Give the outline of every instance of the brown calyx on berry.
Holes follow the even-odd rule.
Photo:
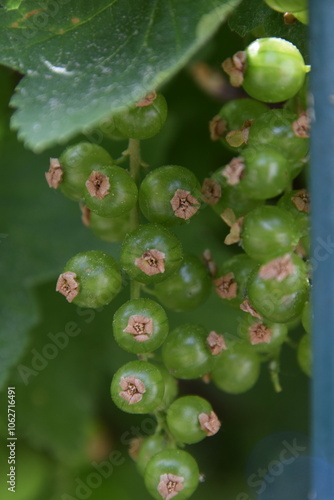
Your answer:
[[[285,256],[275,258],[266,264],[262,265],[259,270],[258,276],[264,280],[274,279],[280,282],[282,281],[293,273],[295,268],[290,254],[283,255]]]
[[[174,194],[173,198],[170,201],[175,216],[182,219],[187,220],[189,219],[198,211],[200,204],[199,202],[189,191],[178,189]]]
[[[211,331],[208,336],[206,340],[211,352],[213,355],[217,355],[221,354],[222,351],[227,349],[227,346],[224,338],[223,335],[218,334],[214,331]]]
[[[226,134],[227,130],[227,122],[220,117],[220,115],[216,115],[210,120],[209,125],[210,137],[212,141],[217,141]]]
[[[291,199],[297,209],[301,212],[309,213],[310,211],[310,198],[308,193],[306,189],[301,189],[292,196]]]
[[[76,280],[77,275],[73,272],[68,271],[59,275],[56,286],[56,291],[59,292],[65,296],[68,302],[72,302],[74,298],[78,295],[79,291],[79,284]]]
[[[254,317],[257,318],[261,319],[261,317],[250,303],[248,299],[246,299],[240,304],[240,308],[241,310],[250,314]]]
[[[242,178],[244,173],[245,168],[244,159],[241,157],[237,157],[232,159],[230,163],[223,169],[222,174],[226,179],[227,180],[227,184],[233,186],[238,184]]]
[[[150,105],[153,103],[157,96],[157,93],[154,91],[150,91],[152,92],[147,93],[145,97],[136,103],[136,107],[145,107]]]
[[[57,158],[50,158],[50,164],[49,171],[45,173],[45,176],[48,184],[50,188],[52,188],[57,189],[61,183],[63,179],[63,170]]]
[[[239,87],[242,85],[244,78],[244,74],[246,67],[246,51],[239,51],[231,57],[233,58],[228,58],[222,63],[222,67],[225,72],[229,75],[230,79],[230,84],[234,87]]]
[[[205,178],[203,182],[201,192],[202,194],[202,198],[204,202],[212,206],[218,203],[219,200],[221,196],[221,187],[219,183],[213,179],[209,178]]]
[[[311,121],[308,112],[303,112],[305,113],[300,114],[297,120],[293,121],[292,128],[295,135],[300,138],[308,138],[310,134],[311,125]]]
[[[231,300],[237,297],[237,290],[238,286],[233,272],[231,272],[219,278],[214,281],[216,293],[223,299]]]
[[[93,171],[88,179],[85,184],[88,191],[91,196],[99,199],[103,199],[107,195],[109,194],[110,187],[110,183],[109,179],[106,175],[102,173],[97,171]]]
[[[152,319],[142,315],[132,315],[129,319],[127,326],[123,331],[129,333],[133,335],[135,340],[139,342],[143,342],[149,340],[149,339],[153,332],[153,321]]]
[[[292,25],[296,23],[297,22],[297,18],[291,13],[289,12],[285,12],[283,16],[284,24],[288,25]]]
[[[91,210],[86,206],[80,203],[80,208],[82,216],[81,217],[82,222],[85,226],[89,227],[90,225],[91,214]]]
[[[202,260],[204,263],[210,275],[214,278],[217,274],[217,265],[213,257],[210,249],[205,249],[201,256]]]
[[[176,496],[184,487],[183,483],[184,481],[184,477],[175,475],[175,474],[168,473],[160,475],[160,481],[158,485],[157,489],[159,493],[164,500],[169,500]]]
[[[241,238],[241,232],[244,219],[244,217],[239,217],[232,225],[229,233],[226,237],[224,241],[225,245],[229,245],[240,242]]]
[[[206,432],[207,436],[212,436],[216,434],[219,430],[221,426],[221,423],[218,418],[214,411],[211,411],[209,414],[203,413],[200,414],[198,418],[201,428]]]
[[[135,258],[135,265],[148,276],[154,275],[160,273],[165,273],[165,268],[164,264],[165,260],[165,253],[162,252],[156,249],[151,249],[144,252],[140,258]]]
[[[126,400],[130,405],[135,404],[142,400],[142,396],[146,391],[145,386],[141,380],[134,376],[130,376],[128,377],[122,377],[119,384],[122,390],[119,394],[122,398]]]
[[[269,343],[271,342],[272,334],[272,330],[265,325],[264,323],[260,322],[256,322],[251,325],[248,330],[250,342],[253,346],[254,345],[262,343]]]

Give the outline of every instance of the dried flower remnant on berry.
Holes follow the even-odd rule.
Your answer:
[[[221,196],[221,187],[218,183],[218,182],[213,179],[207,178],[205,178],[203,182],[201,192],[203,201],[208,204],[213,206],[213,205],[217,204]]]
[[[283,14],[284,24],[288,25],[292,25],[296,23],[297,22],[297,18],[291,13],[289,12],[287,12]]]
[[[292,128],[295,135],[300,138],[308,138],[310,134],[311,123],[310,118],[307,112],[301,114],[300,115],[297,120],[293,121]]]
[[[238,158],[233,158],[229,164],[223,169],[222,174],[226,179],[228,184],[229,185],[233,186],[238,184],[242,178],[245,167],[244,160],[242,157],[236,157]]]
[[[176,496],[184,487],[183,483],[184,481],[184,477],[175,475],[170,473],[160,475],[160,481],[158,485],[157,489],[159,493],[164,500],[169,500]]]
[[[245,51],[239,51],[231,57],[233,58],[228,58],[222,63],[222,67],[225,72],[229,75],[230,79],[230,84],[234,87],[239,87],[242,85],[244,78],[244,74],[246,67],[246,55]]]
[[[214,411],[211,411],[209,414],[203,413],[200,414],[198,418],[201,428],[205,431],[208,436],[212,436],[216,434],[219,430],[221,426],[221,423],[218,418]]]
[[[291,199],[297,209],[301,212],[309,213],[310,211],[310,202],[309,195],[306,189],[301,189],[292,196]]]
[[[135,259],[135,265],[142,271],[149,276],[165,272],[165,268],[164,264],[165,260],[165,253],[161,252],[156,249],[152,249],[143,253],[141,257]]]
[[[260,267],[259,272],[259,277],[265,280],[274,279],[280,282],[289,276],[294,272],[294,265],[290,253],[285,255],[274,259]]]
[[[135,340],[139,342],[143,342],[149,339],[153,332],[153,319],[149,318],[142,315],[132,315],[129,319],[127,327],[122,331],[129,333],[133,335]]]
[[[206,340],[211,352],[213,355],[217,355],[221,354],[222,351],[227,349],[227,346],[224,338],[223,335],[218,334],[214,331],[211,331],[208,336]]]
[[[145,97],[136,103],[136,107],[145,107],[150,105],[153,103],[157,96],[157,93],[154,91],[150,91],[152,92],[147,93]]]
[[[89,227],[90,225],[91,214],[91,210],[86,206],[82,204],[80,204],[80,208],[82,216],[81,217],[82,222],[85,226]]]
[[[45,173],[45,176],[48,184],[50,188],[52,188],[57,189],[61,182],[62,182],[63,176],[63,170],[57,158],[50,158],[50,164],[49,171]]]
[[[212,141],[217,141],[222,137],[224,136],[227,131],[227,122],[220,117],[220,115],[216,115],[210,120],[209,125],[210,137]]]
[[[130,404],[135,404],[142,400],[142,396],[146,391],[145,386],[141,380],[134,376],[130,376],[128,377],[122,377],[119,384],[122,390],[119,394],[122,398],[126,400]]]
[[[76,280],[77,274],[69,271],[64,273],[60,274],[59,278],[58,278],[56,286],[56,290],[65,296],[68,302],[72,302],[74,298],[78,295],[79,291],[79,284]]]
[[[261,317],[253,307],[250,303],[248,299],[246,299],[240,304],[240,308],[241,310],[250,314],[254,317],[257,318],[261,319]]]
[[[225,238],[224,242],[226,245],[230,245],[236,243],[238,243],[241,239],[241,231],[244,219],[244,217],[240,217],[231,226],[229,234]]]
[[[85,185],[90,195],[99,199],[103,199],[107,195],[109,194],[110,186],[109,178],[105,175],[97,171],[93,171],[90,176]]]
[[[235,277],[233,272],[231,272],[219,278],[214,281],[215,287],[216,292],[221,298],[229,300],[233,299],[237,297],[237,287],[238,287],[237,283],[234,279]]]
[[[173,197],[170,201],[175,216],[182,219],[187,220],[191,218],[198,210],[200,205],[199,201],[188,191],[177,189]]]
[[[215,277],[217,274],[217,265],[213,257],[211,252],[210,249],[205,249],[201,256],[202,260],[207,268],[211,277]]]
[[[250,326],[248,330],[249,334],[250,344],[254,345],[262,343],[270,343],[272,336],[272,330],[265,325],[261,322],[256,322]]]

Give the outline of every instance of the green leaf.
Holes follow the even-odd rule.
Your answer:
[[[64,142],[77,133],[88,127],[95,126],[103,119],[126,105],[134,103],[148,91],[161,85],[186,63],[199,47],[203,45],[240,0],[198,0],[194,3],[189,0],[150,0],[142,3],[137,0],[121,0],[88,2],[84,0],[49,2],[41,6],[41,1],[25,0],[14,10],[0,10],[0,62],[13,67],[26,75],[21,82],[11,104],[18,108],[13,117],[12,124],[25,144],[37,152],[51,145]]]

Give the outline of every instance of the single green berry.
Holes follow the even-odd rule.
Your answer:
[[[80,307],[97,308],[107,304],[120,292],[122,285],[122,278],[120,273],[119,266],[112,256],[100,251],[88,251],[77,254],[68,261],[58,279],[56,287],[56,291],[62,293],[66,298],[68,302],[72,302]]]
[[[303,372],[310,377],[312,376],[312,355],[311,342],[311,338],[310,334],[304,334],[299,342],[297,350],[297,357],[298,363]]]
[[[147,466],[145,472],[145,484],[150,494],[157,500],[169,500],[174,497],[178,500],[185,500],[189,498],[197,488],[199,481],[199,471],[197,463],[190,454],[182,450],[177,450],[171,449],[159,452],[152,457]]]
[[[113,332],[116,342],[126,351],[138,354],[150,352],[155,350],[161,346],[168,334],[168,322],[166,314],[163,308],[157,303],[152,300],[140,298],[131,300],[124,304],[116,311],[113,321]]]
[[[310,210],[310,204],[308,192],[304,189],[303,189],[286,192],[279,200],[278,203],[278,207],[288,211],[292,214],[294,218],[300,234],[304,236],[309,234],[310,226],[310,220],[309,216]]]
[[[195,175],[189,170],[180,166],[171,165],[160,167],[155,169],[147,175],[141,184],[139,192],[139,200],[140,208],[145,217],[150,221],[167,225],[173,225],[185,223],[197,213],[200,207],[201,201],[201,187]]]
[[[153,412],[161,403],[164,393],[164,384],[163,377],[159,369],[152,364],[146,361],[133,361],[124,365],[114,374],[111,385],[111,397],[116,406],[125,412],[141,414]]]
[[[302,235],[298,225],[293,215],[285,209],[274,206],[261,206],[253,210],[246,215],[243,222],[241,232],[242,246],[246,253],[255,261],[264,262],[283,254],[294,250],[297,245],[299,240]]]
[[[88,224],[94,234],[100,239],[104,241],[113,242],[121,242],[130,231],[132,230],[133,226],[132,211],[123,214],[117,217],[102,217],[94,212],[90,212],[89,220]]]
[[[163,451],[169,447],[169,443],[168,442],[165,435],[161,434],[154,434],[144,439],[144,440],[140,446],[139,452],[138,452],[136,465],[138,470],[141,475],[144,475],[147,466],[151,458],[161,451]]]
[[[167,308],[174,311],[186,311],[194,309],[200,306],[209,296],[211,289],[212,282],[209,274],[203,262],[197,256],[189,254],[185,254],[180,268],[168,278],[155,286],[156,295],[159,301]]]
[[[167,424],[170,431],[174,437],[178,442],[189,444],[197,443],[206,437],[211,436],[217,433],[221,424],[213,410],[211,404],[205,399],[198,396],[184,396],[177,399],[172,403],[167,412]]]
[[[237,394],[245,392],[252,388],[258,379],[260,372],[260,360],[258,355],[247,346],[241,345],[235,345],[233,348],[225,350],[217,357],[211,376],[214,383],[218,388],[225,392],[233,394]]]
[[[182,379],[191,379],[198,378],[210,372],[212,367],[213,358],[208,341],[208,332],[203,326],[195,324],[185,324],[176,328],[170,332],[162,348],[162,358],[165,365],[170,372],[176,377]]]
[[[124,240],[121,251],[121,265],[128,274],[131,279],[144,283],[157,283],[165,279],[178,269],[182,261],[182,248],[180,243],[176,236],[163,226],[156,224],[146,224],[139,227],[127,235]]]
[[[120,167],[112,165],[98,168],[92,171],[85,184],[85,192],[84,197],[86,205],[94,212],[103,217],[117,217],[130,211],[136,204],[138,194],[138,190],[135,182],[127,171]]]
[[[239,309],[242,302],[246,299],[247,293],[247,283],[250,274],[256,266],[256,264],[247,254],[237,254],[223,263],[214,282],[216,294],[231,306]]]
[[[272,323],[255,318],[249,314],[245,314],[242,318],[240,318],[238,330],[239,334],[245,341],[247,345],[251,344],[254,351],[260,353],[274,353],[279,349],[286,339],[288,331],[287,325],[283,323]]]
[[[129,138],[141,140],[150,138],[155,135],[160,131],[166,120],[167,116],[167,104],[165,99],[162,95],[151,92],[143,99],[114,116],[114,124],[118,131],[124,136]]]

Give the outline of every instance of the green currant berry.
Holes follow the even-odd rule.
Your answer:
[[[312,376],[312,356],[311,341],[311,337],[309,334],[305,334],[301,339],[298,345],[297,352],[297,357],[298,363],[301,369],[304,373],[310,377]]]
[[[248,284],[248,294],[250,302],[259,315],[269,321],[277,323],[285,323],[296,319],[301,313],[308,294],[308,283],[306,266],[300,257],[294,254],[286,254],[263,264],[256,272],[254,272],[250,277]]]
[[[218,388],[227,393],[236,394],[242,393],[252,388],[258,379],[260,372],[260,360],[258,355],[247,346],[241,344],[237,344],[233,348],[225,350],[217,357],[211,376],[214,383]]]
[[[242,318],[240,318],[238,330],[240,335],[248,345],[252,345],[252,349],[256,352],[261,353],[273,353],[278,350],[286,339],[288,331],[287,325],[282,323],[272,323],[255,318],[249,314],[245,314]]]
[[[242,246],[245,251],[252,259],[260,262],[264,262],[291,251],[295,248],[301,236],[299,229],[292,214],[281,208],[274,206],[263,206],[254,209],[245,216],[241,230]]]
[[[102,217],[116,217],[130,211],[136,204],[138,192],[136,184],[128,172],[122,168],[117,166],[106,166],[98,168],[92,172],[86,181],[85,186],[85,202],[88,207]]]
[[[141,475],[144,475],[147,466],[151,458],[158,453],[167,449],[169,445],[167,440],[165,436],[161,434],[155,434],[146,438],[145,438],[140,447],[139,452],[137,458],[137,463],[136,463],[138,470]]]
[[[272,109],[254,120],[250,128],[248,142],[249,146],[255,146],[260,144],[267,145],[276,148],[286,156],[292,164],[306,157],[309,149],[308,133],[305,131],[305,127],[298,126],[299,123],[308,119],[304,115],[299,118],[297,114],[291,112],[285,109]]]
[[[190,254],[185,254],[180,268],[168,278],[155,286],[156,295],[159,301],[167,308],[174,311],[186,311],[194,309],[200,306],[209,296],[211,289],[211,279],[206,267],[198,257]]]
[[[206,437],[211,436],[217,433],[220,427],[220,423],[216,415],[213,411],[210,403],[206,400],[198,396],[185,396],[177,399],[172,403],[167,412],[167,424],[170,431],[174,437],[178,442],[189,444],[197,443]]]
[[[183,167],[171,165],[157,168],[148,174],[141,184],[139,192],[139,200],[140,208],[145,217],[151,222],[155,222],[167,225],[172,225],[185,223],[198,212],[201,202],[201,187],[195,175],[189,170]]]
[[[128,139],[128,137],[122,134],[117,128],[115,121],[114,115],[104,120],[99,126],[100,131],[109,139],[117,141],[124,140]]]
[[[178,382],[168,371],[162,364],[159,364],[159,368],[162,374],[164,381],[165,389],[163,399],[161,404],[158,408],[159,411],[167,409],[177,396],[179,391]]]
[[[305,331],[309,334],[311,333],[311,306],[309,301],[306,301],[302,313],[302,319],[301,317],[303,328],[304,326]]]
[[[85,184],[92,171],[101,167],[111,165],[113,160],[107,151],[98,145],[84,142],[68,147],[62,154],[59,159],[60,166],[63,172],[63,176],[59,186],[61,190],[65,195],[74,200],[79,201],[84,198],[85,188]]]
[[[89,219],[89,226],[95,235],[100,239],[104,241],[113,242],[118,242],[122,241],[125,237],[131,230],[133,225],[132,212],[127,212],[117,217],[102,217],[95,213],[91,211]]]
[[[164,384],[163,377],[160,370],[152,364],[146,361],[133,361],[124,365],[114,374],[111,385],[111,397],[116,406],[125,412],[141,414],[153,412],[161,403],[164,392]]]
[[[220,269],[217,277],[214,282],[217,295],[225,301],[228,301],[228,305],[239,309],[242,302],[246,299],[247,293],[247,284],[250,273],[252,272],[256,264],[252,259],[245,254],[238,254],[224,262]]]
[[[246,67],[242,84],[245,91],[252,97],[261,101],[274,103],[284,101],[294,96],[300,89],[304,83],[305,75],[308,69],[305,65],[302,55],[296,47],[289,41],[279,38],[261,38],[256,40],[249,45],[245,52],[245,63]]]
[[[297,227],[301,236],[305,236],[309,233],[310,225],[309,214],[310,210],[309,197],[307,191],[303,189],[286,192],[278,202],[278,207],[290,212],[294,216]]]
[[[185,500],[189,498],[197,488],[199,481],[199,471],[197,463],[190,454],[182,450],[177,450],[171,449],[162,451],[154,455],[147,465],[145,472],[145,484],[150,494],[157,500],[168,500],[174,497],[178,500]]]
[[[232,159],[230,163],[223,169],[222,174],[226,178],[228,185],[235,186],[237,184],[246,197],[257,200],[264,200],[275,197],[282,193],[286,187],[290,179],[289,168],[289,163],[285,156],[277,150],[268,146],[258,146],[256,147],[248,147],[243,150],[242,156]]]
[[[212,140],[216,140],[220,139],[223,145],[232,150],[241,150],[243,145],[247,144],[247,137],[250,123],[268,110],[268,108],[265,104],[249,98],[242,98],[229,101],[222,107],[217,115],[210,121],[210,131]]]
[[[134,105],[128,108],[114,116],[114,123],[119,132],[126,137],[140,140],[147,139],[155,135],[160,131],[166,120],[167,116],[167,104],[165,98],[160,94],[155,94],[155,91]]]
[[[168,322],[166,314],[163,308],[157,303],[152,300],[139,298],[130,300],[124,304],[116,311],[113,321],[113,333],[116,341],[120,347],[129,352],[136,353],[145,353],[153,351],[162,345],[168,333]]]
[[[157,283],[165,279],[178,269],[182,261],[182,248],[180,243],[176,236],[163,226],[155,224],[148,224],[139,227],[127,235],[123,242],[121,253],[121,265],[131,278],[142,283]]]
[[[279,12],[284,13],[288,12],[293,14],[300,21],[305,24],[308,24],[308,4],[307,0],[265,0],[266,4],[273,9]]]
[[[87,251],[76,255],[68,261],[62,273],[59,277],[57,283],[56,290],[63,294],[67,300],[81,307],[96,308],[106,305],[120,292],[122,284],[122,278],[120,273],[119,266],[111,256],[101,251]]]
[[[209,345],[207,341],[208,333],[203,326],[195,324],[184,324],[174,329],[168,336],[162,348],[162,355],[163,361],[168,370],[176,377],[182,379],[191,379],[198,378],[210,372],[213,361],[213,357]]]

